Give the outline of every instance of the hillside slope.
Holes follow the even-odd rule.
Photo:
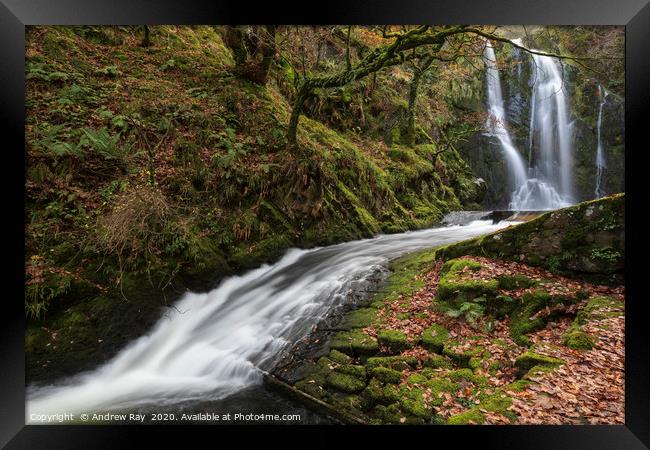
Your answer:
[[[306,116],[300,124],[298,150],[288,151],[284,137],[291,106],[282,89],[283,74],[279,68],[273,81],[262,88],[231,75],[232,57],[214,27],[152,27],[152,46],[142,47],[139,27],[28,27],[26,42],[26,313],[29,319],[26,341],[28,380],[49,379],[86,369],[106,359],[159,318],[160,310],[186,289],[208,289],[222,277],[275,259],[290,246],[306,247],[435,225],[446,212],[477,201],[480,190],[469,168],[452,147],[442,152],[434,141],[410,149],[395,142],[389,147],[353,131],[338,131]]]

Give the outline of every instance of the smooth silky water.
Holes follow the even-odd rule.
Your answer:
[[[307,250],[291,249],[275,264],[262,266],[243,275],[225,278],[215,290],[204,293],[186,293],[170,312],[162,317],[149,333],[132,342],[107,363],[90,372],[83,373],[48,386],[29,386],[27,395],[26,422],[33,423],[31,414],[81,413],[119,411],[195,410],[200,405],[204,411],[223,411],[229,407],[272,413],[279,409],[288,413],[295,412],[295,406],[262,388],[263,371],[270,371],[288,349],[299,340],[308,336],[313,326],[348,298],[359,284],[386,266],[389,260],[413,251],[447,244],[492,232],[512,224],[508,222],[493,223],[488,220],[477,220],[463,226],[458,225],[387,235]],[[319,422],[319,417],[304,410],[308,422]]]

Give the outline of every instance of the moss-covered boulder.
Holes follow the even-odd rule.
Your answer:
[[[478,424],[482,424],[485,422],[485,418],[484,414],[477,409],[470,409],[461,413],[452,416],[446,421],[450,425],[457,425]]]
[[[376,354],[379,350],[378,344],[376,340],[359,329],[354,329],[352,330],[339,332],[335,334],[330,343],[330,348],[337,350],[350,356],[367,356]]]
[[[451,361],[446,357],[441,355],[435,354],[429,354],[423,361],[422,363],[424,367],[433,368],[451,368],[452,366]]]
[[[514,364],[519,370],[524,372],[528,371],[534,367],[539,366],[551,368],[555,368],[565,363],[564,360],[541,354],[531,350],[519,355],[515,360]]]
[[[574,328],[567,331],[563,336],[563,344],[572,349],[579,350],[588,350],[592,349],[595,344],[596,340],[593,336],[579,329]]]
[[[437,250],[437,259],[449,260],[464,255],[478,255],[519,261],[530,265],[543,267],[554,273],[606,282],[620,282],[625,260],[625,197],[623,193],[595,200],[584,202],[570,207],[546,213],[530,221],[487,235],[447,246]]]
[[[498,281],[495,279],[473,279],[464,275],[481,270],[481,264],[470,259],[453,259],[446,262],[441,270],[437,293],[438,300],[445,303],[456,306],[464,302],[472,301],[477,298],[487,299],[495,297],[498,292]]]
[[[397,330],[380,330],[377,334],[377,339],[379,344],[387,348],[390,353],[397,354],[414,346],[414,344],[408,340],[406,335],[404,332]]]
[[[365,381],[355,376],[334,371],[329,374],[326,379],[327,386],[331,387],[337,390],[348,393],[355,393],[363,391],[365,389],[366,385]]]
[[[400,371],[411,369],[417,367],[417,360],[415,357],[407,356],[384,356],[380,357],[372,357],[367,359],[366,363],[366,367],[370,370],[376,367],[385,367]]]
[[[399,383],[401,378],[401,372],[385,367],[374,367],[370,372],[371,376],[379,380],[384,383],[395,384]]]
[[[363,328],[369,326],[375,322],[377,318],[377,312],[376,308],[369,307],[367,308],[362,308],[351,312],[346,318],[344,323],[341,327],[342,329]]]
[[[385,406],[393,404],[399,401],[400,393],[399,389],[394,384],[385,384],[376,378],[372,378],[361,394],[362,404],[362,408],[366,411],[373,409],[377,405],[385,405]]]
[[[421,345],[426,348],[435,352],[440,353],[442,352],[445,343],[448,338],[449,334],[447,330],[442,326],[437,324],[433,324],[433,325],[425,330],[424,331],[421,336]]]
[[[570,348],[578,350],[589,350],[593,348],[597,341],[597,337],[583,330],[583,326],[589,321],[595,321],[609,317],[615,317],[623,314],[624,310],[624,303],[614,298],[605,296],[596,296],[589,299],[587,303],[578,313],[574,321],[564,334],[563,339],[564,345]]]
[[[331,350],[328,356],[331,360],[337,363],[342,364],[348,364],[351,362],[352,358],[349,356],[337,350],[333,349],[334,350]]]

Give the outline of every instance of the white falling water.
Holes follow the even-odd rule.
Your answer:
[[[573,203],[572,157],[573,152],[571,126],[569,122],[568,103],[562,73],[562,65],[555,57],[532,54],[533,78],[530,113],[529,156],[529,177],[525,184],[513,193],[510,209],[532,210],[537,209],[555,209],[568,206]]]
[[[524,163],[520,154],[513,144],[506,125],[505,111],[499,72],[497,66],[494,50],[489,40],[485,46],[484,59],[487,68],[486,73],[486,77],[488,104],[488,117],[486,125],[489,135],[494,136],[499,140],[506,162],[511,179],[513,190],[515,192],[527,183],[527,177]]]
[[[597,144],[596,167],[596,181],[595,194],[596,198],[601,198],[604,193],[602,187],[603,172],[606,166],[603,143],[602,144],[601,129],[603,108],[606,103],[606,99],[608,92],[599,85],[599,96],[601,100],[600,102],[597,123]]]
[[[344,302],[347,294],[359,283],[372,276],[390,259],[411,251],[447,244],[494,231],[507,226],[508,222],[475,221],[466,226],[456,226],[379,236],[374,238],[307,250],[291,249],[276,264],[263,266],[244,275],[227,278],[219,287],[208,293],[188,293],[177,303],[175,311],[168,317],[162,317],[151,332],[135,341],[115,356],[111,361],[95,370],[70,379],[59,385],[27,389],[26,423],[41,423],[37,417],[44,414],[75,414],[123,410],[151,405],[176,404],[191,401],[220,399],[244,388],[261,382],[261,370],[270,370],[289,346],[308,334],[313,325],[329,311]]]

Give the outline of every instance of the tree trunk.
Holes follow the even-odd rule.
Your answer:
[[[416,116],[417,104],[418,90],[422,74],[422,72],[416,71],[411,82],[409,92],[409,97],[407,115],[407,127],[405,139],[405,144],[410,147],[414,147],[416,139]]]
[[[150,31],[148,25],[143,25],[144,35],[141,44],[142,47],[147,47],[151,45],[150,38]]]
[[[311,94],[312,88],[309,82],[305,81],[301,86],[294,101],[292,112],[290,118],[287,132],[288,146],[295,149],[297,141],[296,137],[297,133],[297,128],[304,103]]]
[[[234,72],[240,77],[257,84],[264,85],[267,81],[270,68],[276,53],[276,45],[275,40],[276,26],[271,25],[263,27],[255,27],[251,30],[241,26],[225,26],[224,42],[232,51],[235,62]]]

